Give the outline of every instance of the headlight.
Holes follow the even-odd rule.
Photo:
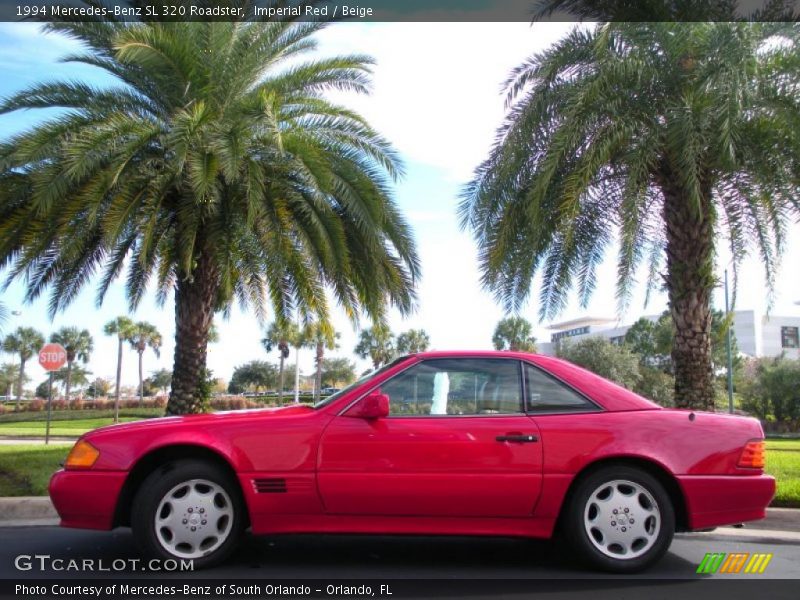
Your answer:
[[[73,447],[69,453],[64,464],[65,468],[70,469],[86,469],[91,468],[99,457],[99,451],[87,441],[83,440],[79,440]]]

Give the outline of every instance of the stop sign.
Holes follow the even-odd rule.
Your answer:
[[[65,364],[67,357],[66,351],[62,345],[55,343],[48,343],[43,346],[39,352],[38,359],[41,366],[48,371],[54,371],[59,369]]]

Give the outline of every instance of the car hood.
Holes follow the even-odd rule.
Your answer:
[[[312,407],[305,405],[291,405],[282,407],[223,411],[218,412],[143,419],[139,421],[109,425],[88,432],[85,437],[90,438],[96,435],[103,435],[109,433],[115,434],[146,429],[178,428],[188,425],[194,426],[201,425],[207,425],[212,427],[217,424],[234,420],[251,419],[257,415],[259,419],[268,418],[275,418],[307,414],[315,412]]]

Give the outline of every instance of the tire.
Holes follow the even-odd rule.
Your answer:
[[[160,559],[193,560],[195,569],[211,567],[224,561],[235,548],[242,534],[245,519],[244,506],[238,482],[225,470],[214,464],[200,460],[183,459],[170,462],[157,469],[145,479],[134,498],[131,515],[131,527],[137,544],[146,556]]]
[[[625,466],[608,466],[590,474],[578,482],[565,508],[562,524],[565,540],[584,562],[597,569],[617,573],[633,573],[647,568],[659,560],[669,548],[675,531],[675,515],[671,500],[660,482],[650,474],[638,468]]]

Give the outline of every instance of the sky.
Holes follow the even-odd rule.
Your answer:
[[[476,246],[469,233],[459,229],[457,216],[458,194],[476,166],[486,155],[504,112],[501,84],[509,71],[527,57],[562,37],[572,25],[565,23],[339,23],[319,33],[319,55],[365,53],[375,57],[373,92],[368,96],[340,95],[336,99],[361,112],[401,152],[407,175],[395,186],[396,201],[413,228],[422,266],[418,310],[406,320],[393,313],[389,321],[395,333],[417,327],[428,331],[433,349],[490,349],[493,330],[504,311],[479,284]],[[123,279],[112,286],[102,307],[94,305],[95,288],[91,284],[67,310],[49,319],[46,297],[25,305],[22,283],[13,283],[0,299],[14,314],[5,325],[5,333],[21,325],[36,327],[47,336],[62,326],[73,325],[88,329],[94,338],[94,352],[88,367],[94,377],[115,378],[116,340],[103,335],[103,324],[127,311]],[[70,40],[42,33],[35,24],[1,24],[0,32],[0,98],[38,82],[66,78],[107,85],[111,80],[89,67],[60,64],[58,58],[77,49]],[[800,260],[800,224],[791,225],[787,236],[788,242],[773,304],[767,305],[762,265],[756,257],[747,259],[741,272],[737,308],[783,315],[800,315],[800,281],[795,272]],[[268,357],[260,343],[264,328],[251,313],[242,313],[236,306],[229,320],[217,319],[221,340],[209,347],[208,364],[216,376],[229,379],[236,366],[255,359],[277,360],[277,353]],[[586,316],[614,318],[628,324],[643,314],[656,314],[667,308],[665,295],[656,293],[644,307],[644,285],[639,285],[627,312],[618,315],[615,294],[615,248],[611,246],[598,273],[598,286],[587,308],[579,307],[575,294],[558,321]],[[132,317],[156,324],[165,339],[159,358],[149,351],[145,354],[144,373],[172,366],[174,313],[171,302],[160,308],[150,293]],[[353,355],[357,333],[339,310],[334,312],[334,325],[341,334],[339,349],[329,354],[353,359],[361,373],[369,364]],[[0,115],[0,139],[24,129],[53,113],[41,111]],[[535,334],[540,341],[549,341],[548,323],[537,322],[538,279],[533,281],[532,299],[520,313],[535,324]],[[136,354],[128,350],[123,367],[123,385],[137,384]],[[301,373],[313,372],[312,350],[300,354]],[[717,271],[720,278],[730,258],[722,247],[718,250]],[[29,369],[32,387],[44,379],[44,371],[34,364]],[[720,291],[715,296],[715,307],[725,306]],[[16,360],[9,354],[0,354],[0,363]]]

